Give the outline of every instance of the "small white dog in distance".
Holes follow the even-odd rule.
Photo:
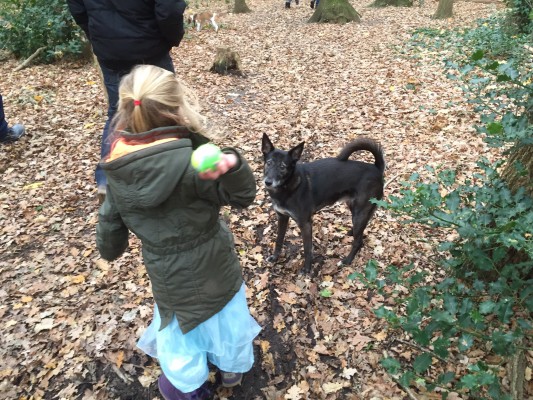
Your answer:
[[[224,14],[222,13],[203,11],[205,12],[195,13],[189,17],[189,22],[195,26],[197,31],[200,31],[205,24],[209,22],[217,33],[219,28],[217,21],[218,18]]]

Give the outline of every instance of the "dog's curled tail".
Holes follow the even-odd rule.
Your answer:
[[[347,144],[340,152],[337,157],[338,160],[345,161],[355,152],[364,150],[368,151],[372,153],[375,159],[375,165],[383,175],[386,165],[383,153],[383,149],[381,145],[376,141],[372,139],[364,137],[366,138],[359,138]]]

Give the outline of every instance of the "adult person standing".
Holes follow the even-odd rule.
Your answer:
[[[69,9],[76,23],[82,28],[90,42],[101,69],[108,100],[108,111],[101,142],[101,160],[109,154],[111,144],[110,131],[110,124],[116,112],[118,104],[118,88],[121,78],[130,72],[136,64],[151,64],[175,72],[170,53],[171,48],[179,45],[184,35],[184,25],[183,16],[186,5],[185,0],[130,0],[126,1],[116,0],[67,0]],[[98,165],[95,173],[99,202],[104,201],[106,190],[106,177]]]
[[[14,142],[20,139],[24,135],[25,131],[25,127],[21,124],[16,124],[10,127],[9,126],[5,118],[3,103],[3,99],[0,94],[0,143],[9,143]]]

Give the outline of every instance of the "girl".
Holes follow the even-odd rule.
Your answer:
[[[185,98],[189,94],[172,73],[155,66],[141,64],[124,77],[120,85],[118,111],[113,123],[116,137],[109,156],[100,163],[107,176],[107,195],[100,209],[97,230],[97,246],[103,258],[113,261],[127,249],[129,230],[141,239],[143,259],[150,277],[155,304],[153,320],[137,344],[148,355],[158,358],[163,372],[158,381],[161,394],[167,400],[209,399],[211,395],[207,387],[208,361],[220,368],[223,386],[229,387],[241,384],[242,374],[252,368],[253,360],[252,341],[261,329],[248,311],[240,266],[231,233],[219,216],[221,206],[247,207],[253,202],[256,190],[255,179],[249,165],[234,148],[225,148],[215,171],[199,174],[190,165],[192,150],[209,140],[202,134],[203,118]]]

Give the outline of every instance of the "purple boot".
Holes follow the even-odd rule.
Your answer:
[[[231,388],[241,384],[242,383],[243,375],[242,373],[237,373],[225,372],[221,371],[222,383],[223,386],[227,388]]]
[[[166,376],[162,373],[158,380],[158,384],[159,390],[161,394],[165,400],[207,400],[212,399],[212,392],[209,390],[207,382],[194,391],[186,393],[182,392],[173,386]]]

